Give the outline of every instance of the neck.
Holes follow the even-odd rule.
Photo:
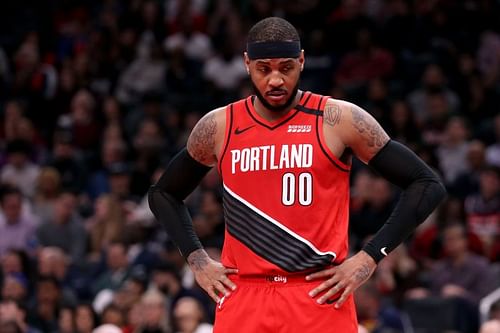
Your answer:
[[[280,118],[288,113],[298,104],[303,93],[301,90],[298,90],[293,100],[288,107],[280,111],[270,110],[263,105],[259,98],[255,98],[254,103],[254,108],[257,113],[265,119],[269,121],[272,121]]]

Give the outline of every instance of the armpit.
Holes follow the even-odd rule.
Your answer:
[[[203,117],[196,125],[191,133],[187,143],[187,148],[190,155],[199,162],[208,166],[215,164],[215,149],[217,129],[217,124],[214,113],[210,112]]]

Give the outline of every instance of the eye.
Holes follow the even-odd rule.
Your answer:
[[[257,70],[262,73],[268,73],[269,71],[270,70],[266,67],[258,67]]]
[[[284,73],[288,73],[291,69],[292,71],[292,67],[290,66],[286,66],[282,68],[282,72]]]

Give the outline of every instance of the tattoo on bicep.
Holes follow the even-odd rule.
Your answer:
[[[369,147],[382,148],[389,138],[383,130],[379,124],[373,121],[365,115],[363,111],[356,107],[351,107],[353,123],[354,126],[361,135],[363,136]]]
[[[324,114],[324,121],[328,124],[332,126],[332,127],[339,123],[340,123],[342,113],[342,109],[337,105],[328,105],[325,107]]]
[[[211,164],[213,160],[215,144],[215,137],[217,130],[217,124],[215,120],[215,116],[212,112],[201,119],[197,125],[195,126],[187,143],[187,149],[192,155],[197,160],[202,163]]]
[[[190,254],[188,258],[188,262],[192,270],[200,270],[204,268],[208,263],[208,257],[206,253],[202,250],[196,250]]]

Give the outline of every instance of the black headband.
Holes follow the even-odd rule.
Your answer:
[[[247,43],[247,53],[250,60],[258,59],[279,58],[299,58],[301,51],[300,41],[270,41],[268,42],[253,42]]]

